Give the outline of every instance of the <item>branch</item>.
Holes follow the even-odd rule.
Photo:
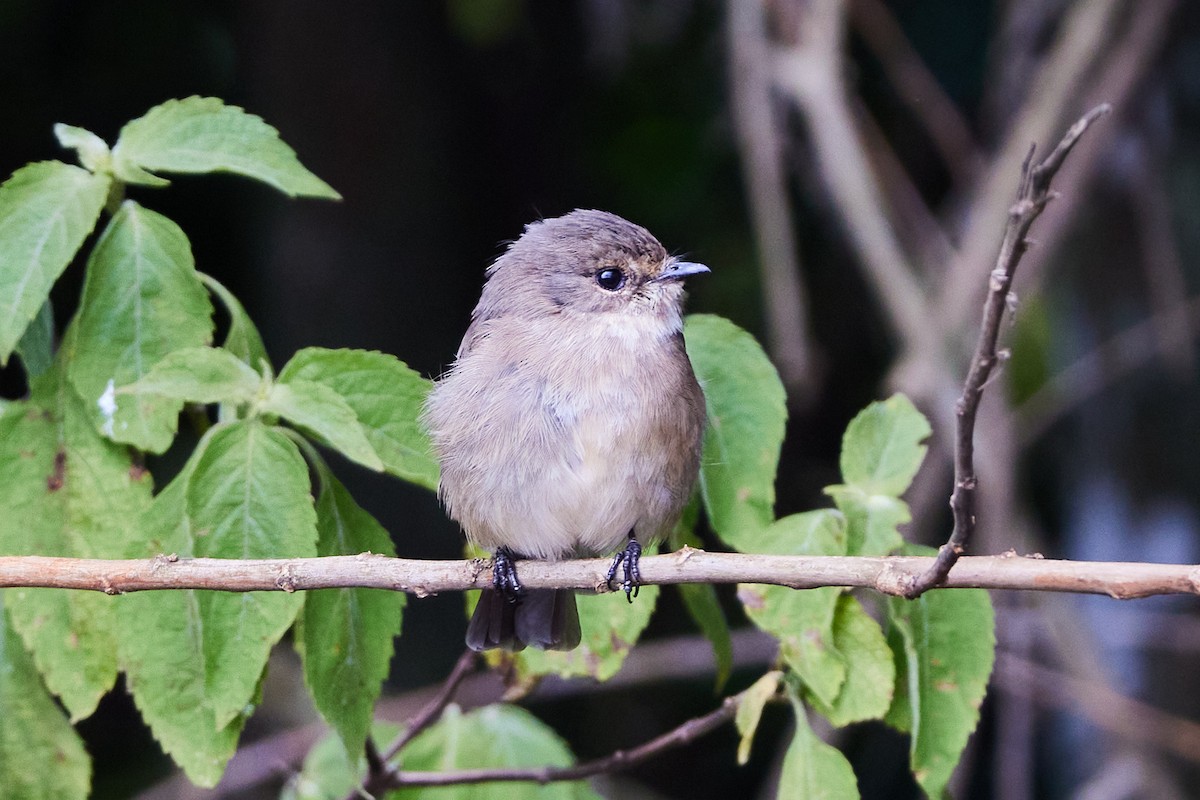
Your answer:
[[[1178,716],[1117,692],[1097,682],[1078,677],[999,651],[994,675],[1001,691],[1021,695],[1032,695],[1042,702],[1069,711],[1077,711],[1097,726],[1140,743],[1150,743],[1194,763],[1200,762],[1200,723]]]
[[[808,298],[803,283],[782,155],[784,146],[780,134],[781,122],[771,94],[770,55],[765,31],[764,8],[757,0],[728,4],[729,87],[732,118],[735,127],[747,198],[760,257],[763,299],[770,350],[784,382],[796,401],[806,402],[816,395],[819,382],[815,353],[810,339]]]
[[[1034,153],[1032,147],[1024,161],[1017,202],[1011,207],[996,266],[991,275],[979,337],[962,393],[955,407],[957,419],[954,464],[954,488],[950,502],[954,518],[954,527],[950,539],[940,548],[935,564],[914,582],[907,596],[914,597],[942,582],[963,552],[976,523],[975,508],[977,481],[974,465],[974,440],[975,422],[983,390],[999,358],[996,346],[1016,269],[1028,245],[1027,234],[1052,197],[1049,186],[1068,155],[1088,127],[1097,119],[1111,110],[1109,106],[1101,104],[1074,124],[1050,154],[1038,166],[1031,166]]]
[[[877,59],[892,85],[897,98],[921,126],[957,186],[965,186],[982,165],[982,157],[976,144],[969,124],[910,42],[893,13],[881,0],[850,0],[849,9],[851,22],[867,47]]]
[[[459,658],[451,672],[436,693],[408,722],[405,727],[389,745],[380,753],[372,739],[368,738],[366,746],[368,767],[368,774],[362,786],[356,789],[346,800],[352,800],[364,796],[380,796],[398,780],[397,770],[388,762],[419,734],[435,722],[453,698],[459,686],[474,668],[478,654],[467,649]]]
[[[956,331],[967,321],[977,290],[977,277],[989,260],[994,244],[993,221],[1003,214],[1012,192],[1011,165],[1021,158],[1030,142],[1047,141],[1061,123],[1065,111],[1084,90],[1086,75],[1108,51],[1105,46],[1117,25],[1118,14],[1123,4],[1117,0],[1097,0],[1076,3],[1066,12],[1058,28],[1057,38],[1028,87],[1027,98],[1006,135],[1003,144],[993,157],[988,174],[976,186],[965,204],[966,227],[958,238],[962,242],[956,259],[941,282],[941,290],[932,306],[940,316],[944,330]]]
[[[440,786],[492,782],[534,782],[542,785],[552,782],[580,780],[592,776],[631,768],[668,750],[691,743],[734,718],[741,698],[740,694],[725,699],[719,707],[704,716],[691,719],[672,730],[629,750],[618,750],[605,757],[565,767],[503,768],[479,769],[442,772],[395,772],[390,775],[389,789],[410,786]]]
[[[366,553],[354,556],[258,560],[158,558],[146,560],[101,560],[29,556],[0,557],[0,587],[35,587],[92,590],[112,595],[146,590],[293,591],[333,588],[379,588],[421,595],[491,587],[491,569],[489,560],[449,561],[402,559]],[[713,553],[686,547],[672,554],[642,557],[641,578],[645,585],[757,583],[804,589],[832,586],[868,588],[892,596],[905,596],[916,580],[934,565],[935,558],[902,556],[877,557],[764,555],[733,553]],[[1054,560],[1010,555],[964,557],[938,587],[1047,591],[1101,594],[1124,600],[1161,594],[1200,594],[1200,565]],[[584,559],[559,562],[521,561],[518,565],[522,583],[529,588],[573,589],[605,593],[609,559]]]
[[[923,290],[918,281],[916,269],[901,246],[884,211],[883,197],[856,128],[841,75],[843,70],[844,0],[812,0],[797,7],[798,18],[794,26],[796,44],[777,51],[773,73],[776,85],[792,99],[806,122],[818,167],[851,245],[859,258],[874,297],[907,351],[930,352],[937,350]]]

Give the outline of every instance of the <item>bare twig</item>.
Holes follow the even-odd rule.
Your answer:
[[[817,373],[809,332],[809,312],[805,290],[800,278],[800,265],[782,156],[781,123],[771,95],[770,57],[765,30],[764,9],[758,1],[729,2],[727,23],[730,66],[729,80],[732,118],[736,129],[745,187],[761,263],[763,296],[770,353],[793,400],[803,402],[816,393]]]
[[[1118,0],[1094,0],[1074,3],[1059,26],[1059,34],[1037,75],[1029,86],[1026,101],[995,157],[987,176],[977,184],[965,207],[967,225],[959,239],[962,243],[956,259],[942,284],[935,307],[942,316],[943,328],[952,333],[968,321],[977,296],[978,276],[988,262],[994,246],[994,223],[1011,200],[1013,183],[1010,165],[1022,158],[1030,142],[1048,141],[1062,123],[1064,111],[1083,90],[1086,78],[1096,63],[1107,51],[1103,46],[1113,34],[1118,13],[1124,4]]]
[[[363,795],[376,796],[387,790],[396,779],[396,768],[389,763],[408,743],[433,723],[452,700],[459,686],[474,668],[478,654],[470,650],[465,650],[446,679],[436,693],[408,722],[400,733],[382,752],[378,750],[373,740],[368,738],[366,747],[367,755],[368,774],[361,787],[353,792],[346,800],[355,800]]]
[[[852,25],[878,60],[895,88],[897,96],[920,123],[957,185],[966,185],[981,165],[981,157],[966,119],[944,91],[936,78],[919,56],[889,8],[879,0],[851,0],[849,8]]]
[[[907,350],[918,352],[937,352],[935,331],[930,326],[924,295],[914,269],[883,212],[883,199],[857,131],[841,78],[845,11],[842,0],[811,0],[796,8],[798,19],[794,25],[796,44],[777,53],[775,64],[775,81],[792,98],[803,115],[813,143],[818,167],[845,226],[847,237],[857,253],[874,296]]]
[[[1138,106],[1138,93],[1146,83],[1148,75],[1160,59],[1164,44],[1171,34],[1172,22],[1179,7],[1177,0],[1157,0],[1136,5],[1136,13],[1130,13],[1126,25],[1120,26],[1110,47],[1103,48],[1105,59],[1085,89],[1078,107],[1088,108],[1107,101],[1115,110],[1114,125],[1128,124]],[[1022,292],[1027,293],[1037,285],[1045,271],[1045,263],[1054,256],[1071,229],[1075,214],[1062,212],[1068,205],[1064,204],[1053,214],[1048,215],[1039,222],[1038,238],[1039,246],[1027,254],[1022,269]],[[1055,179],[1060,192],[1073,198],[1083,197],[1085,189],[1110,161],[1113,150],[1108,146],[1082,146],[1073,153],[1068,168]]]
[[[539,784],[578,780],[597,775],[628,769],[671,749],[691,743],[731,720],[736,713],[741,694],[725,699],[719,707],[704,716],[691,719],[672,730],[629,750],[618,750],[605,757],[565,767],[503,768],[481,769],[441,772],[393,772],[387,789],[410,786],[435,786],[458,785],[489,782],[531,782]]]
[[[292,591],[331,588],[379,588],[424,595],[490,587],[491,572],[488,560],[446,561],[399,559],[363,553],[357,556],[258,560],[202,559],[101,560],[26,556],[0,557],[0,587],[41,587],[91,590],[112,594],[147,590]],[[934,566],[935,558],[901,556],[879,557],[791,556],[707,552],[686,547],[672,554],[642,557],[641,574],[643,584],[715,583],[760,583],[804,589],[832,586],[868,588],[888,595],[905,596],[917,578]],[[976,588],[1102,594],[1123,600],[1161,594],[1200,594],[1200,566],[1150,563],[1069,561],[1022,557],[1011,555],[963,557],[953,572],[938,585],[945,588]],[[605,592],[609,559],[585,559],[560,562],[521,561],[518,566],[523,584],[530,588],[555,588]]]
[[[996,266],[991,274],[978,341],[956,410],[957,420],[954,463],[954,489],[950,500],[954,518],[954,527],[950,539],[940,549],[933,568],[913,582],[907,596],[914,597],[943,581],[963,551],[975,525],[975,499],[977,484],[974,463],[974,444],[975,422],[983,390],[998,360],[997,343],[1001,323],[1005,315],[1015,271],[1028,245],[1027,236],[1032,225],[1053,196],[1050,190],[1052,180],[1071,150],[1092,123],[1111,109],[1103,104],[1092,110],[1072,126],[1060,142],[1040,164],[1032,166],[1034,152],[1032,147],[1025,159],[1017,202],[1011,207]]]
[[[1027,446],[1039,438],[1068,411],[1079,406],[1127,373],[1144,365],[1161,352],[1155,348],[1162,326],[1162,320],[1152,317],[1131,326],[1082,356],[1057,373],[1016,409],[1018,419],[1016,427],[1022,446]],[[1186,335],[1194,339],[1200,335],[1200,295],[1179,302],[1169,313],[1171,320],[1182,320],[1181,329],[1172,331],[1173,335]]]
[[[1150,743],[1193,762],[1200,763],[1200,723],[1180,717],[1118,693],[1098,682],[1081,678],[1022,659],[1002,651],[997,654],[996,681],[1002,691],[1026,695],[1032,692],[1039,701],[1068,710],[1078,709],[1092,722],[1105,729],[1138,742]]]

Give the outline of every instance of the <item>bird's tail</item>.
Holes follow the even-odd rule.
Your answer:
[[[466,646],[476,651],[500,648],[515,652],[529,646],[545,650],[570,650],[579,645],[581,638],[580,625],[574,592],[569,590],[524,590],[512,603],[502,593],[492,589],[484,589],[468,625],[466,637]]]

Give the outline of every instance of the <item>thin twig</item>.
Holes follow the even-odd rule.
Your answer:
[[[1058,27],[1058,35],[1036,75],[1029,83],[1026,99],[991,164],[988,174],[974,186],[962,215],[966,220],[966,227],[957,238],[961,243],[957,258],[942,281],[936,302],[930,307],[937,309],[943,329],[953,335],[969,320],[978,288],[978,276],[994,251],[994,222],[1010,202],[1013,184],[1010,166],[1023,156],[1030,142],[1049,140],[1062,123],[1065,111],[1083,91],[1087,75],[1108,51],[1105,46],[1118,26],[1118,13],[1125,4],[1118,0],[1094,0],[1072,4]]]
[[[931,352],[937,349],[923,292],[916,272],[884,213],[883,197],[855,125],[842,78],[844,63],[842,47],[845,31],[844,0],[812,0],[795,6],[794,45],[779,50],[775,60],[775,82],[790,96],[803,116],[813,144],[818,169],[834,203],[848,239],[855,250],[876,300],[908,352]]]
[[[1037,664],[1001,651],[997,656],[995,679],[1001,691],[1025,695],[1032,693],[1040,702],[1068,710],[1078,710],[1097,726],[1138,742],[1152,744],[1194,763],[1200,763],[1200,723],[1175,715],[1119,693],[1100,683]]]
[[[379,751],[373,740],[369,737],[366,744],[368,773],[361,787],[355,789],[345,800],[355,800],[363,796],[378,796],[395,784],[397,769],[389,763],[409,742],[435,722],[453,698],[459,686],[474,668],[478,654],[470,650],[465,650],[438,691],[408,722],[403,729],[383,751]]]
[[[1132,325],[1096,347],[1059,371],[1016,409],[1020,445],[1025,448],[1041,437],[1070,410],[1077,408],[1124,375],[1146,364],[1162,352],[1154,347],[1160,333],[1162,320],[1152,317]],[[1172,320],[1181,320],[1181,330],[1172,331],[1178,335],[1186,335],[1194,339],[1200,336],[1200,294],[1178,302],[1175,307],[1166,312]]]
[[[797,243],[782,156],[781,120],[771,93],[770,59],[762,4],[755,0],[728,3],[729,86],[732,118],[735,126],[743,175],[761,265],[763,298],[769,349],[794,402],[806,403],[817,393],[818,376],[809,330],[809,312],[806,291],[802,282]]]
[[[572,781],[631,768],[664,752],[693,742],[731,720],[736,713],[741,695],[736,695],[725,699],[719,707],[704,716],[691,719],[672,730],[629,750],[618,750],[605,757],[565,767],[503,768],[479,769],[442,772],[395,772],[390,777],[389,789],[412,786],[435,786],[458,785],[491,782],[531,782],[543,785],[551,782]]]
[[[1089,112],[1072,126],[1054,149],[1040,164],[1033,166],[1034,149],[1030,149],[1023,165],[1017,201],[1010,210],[996,266],[991,274],[978,341],[960,397],[955,408],[957,419],[954,462],[954,488],[950,502],[954,517],[954,528],[949,540],[940,548],[934,567],[914,581],[908,596],[915,597],[943,581],[964,550],[976,523],[975,511],[977,480],[974,464],[974,444],[975,422],[983,390],[999,358],[996,346],[1002,321],[1005,315],[1015,271],[1028,245],[1027,236],[1032,225],[1052,198],[1050,184],[1069,153],[1089,126],[1097,119],[1110,111],[1110,106],[1102,105]]]
[[[203,559],[100,560],[31,556],[0,557],[0,586],[82,589],[117,594],[146,590],[293,591],[329,588],[374,588],[408,592],[418,596],[490,587],[491,575],[487,560],[457,561],[411,560],[366,554],[354,556],[259,560]],[[935,558],[908,556],[873,557],[764,555],[736,553],[711,553],[686,547],[672,554],[642,557],[640,572],[644,585],[758,583],[805,589],[831,586],[868,588],[892,596],[905,596],[915,581],[935,564]],[[1009,555],[964,557],[939,587],[1045,591],[1100,594],[1124,600],[1160,594],[1200,594],[1200,565],[1052,560]],[[573,589],[605,593],[609,559],[583,559],[559,562],[519,561],[521,581],[528,588]]]
[[[851,0],[849,7],[851,23],[880,64],[895,89],[897,97],[909,110],[920,124],[957,185],[965,186],[982,165],[982,159],[967,121],[911,44],[891,10],[881,0]]]

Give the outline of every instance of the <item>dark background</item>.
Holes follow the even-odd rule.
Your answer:
[[[581,207],[606,208],[647,226],[671,250],[711,265],[714,274],[694,283],[690,310],[719,313],[767,339],[759,256],[731,108],[725,4],[704,0],[496,0],[424,2],[7,2],[0,4],[0,171],[61,156],[50,131],[56,121],[87,127],[112,143],[123,123],[168,98],[212,94],[265,118],[344,202],[289,201],[263,186],[229,176],[178,178],[167,192],[133,187],[130,196],[176,220],[191,238],[198,266],[233,289],[257,321],[277,367],[301,346],[377,348],[434,377],[451,361],[487,267],[526,222]],[[1093,559],[1196,561],[1199,484],[1196,355],[1190,343],[1197,313],[1171,315],[1197,280],[1200,228],[1200,12],[1179,3],[1142,47],[1134,88],[1090,135],[1102,154],[1088,180],[1077,179],[1046,216],[1057,232],[1005,338],[1014,355],[988,399],[1010,446],[1003,480],[1013,491],[980,548]],[[1003,660],[955,791],[962,797],[1191,797],[1200,753],[1194,671],[1200,639],[1190,598],[1122,605],[1098,598],[997,599]],[[777,118],[818,368],[791,387],[791,416],[779,484],[779,515],[824,504],[820,488],[836,481],[840,431],[860,407],[906,383],[892,371],[902,348],[873,295],[819,170],[804,114],[780,97]],[[897,1],[856,6],[895,22],[959,114],[985,164],[1037,89],[1034,77],[1071,12],[1102,3]],[[971,182],[945,161],[859,22],[851,23],[843,71],[863,129],[876,128],[953,243]],[[584,758],[634,744],[714,706],[703,648],[697,661],[674,678],[530,703]],[[612,797],[747,797],[768,789],[786,740],[784,714],[771,712],[748,767],[733,767],[734,734],[728,729],[624,777]],[[120,689],[81,727],[96,760],[96,798],[135,797],[171,771]],[[390,530],[403,556],[454,558],[462,542],[430,494],[341,463],[339,471],[361,502]],[[388,691],[402,693],[443,677],[462,649],[460,596],[410,601]],[[836,737],[854,763],[865,798],[914,797],[905,769],[906,741],[879,726],[863,726]],[[1079,356],[1100,352],[1092,385],[1035,436],[1012,438],[1027,419],[1008,412]],[[266,706],[245,739],[263,741],[313,720],[290,653],[279,654]],[[1094,692],[1105,685],[1179,716],[1180,729],[1131,712],[1123,733],[1070,690],[1069,675]],[[911,535],[931,542],[946,536],[949,476],[933,465]],[[668,591],[649,634],[655,638],[693,633],[678,602]],[[1159,320],[1159,336],[1115,354],[1095,348],[1148,318]],[[1109,44],[1163,0],[1116,4]],[[77,264],[54,291],[60,319],[73,308],[81,277]],[[786,44],[789,2],[773,3],[775,42]],[[890,210],[900,240],[918,251],[902,207]],[[276,752],[261,770],[277,786],[289,762]],[[1056,132],[1087,109],[1082,95],[1070,97]],[[762,663],[737,672],[729,688],[739,690],[761,670]],[[961,347],[950,346],[945,358],[962,375]],[[265,789],[224,792],[222,796],[270,796]],[[739,625],[731,588],[721,589]],[[936,264],[922,279],[937,288]]]

